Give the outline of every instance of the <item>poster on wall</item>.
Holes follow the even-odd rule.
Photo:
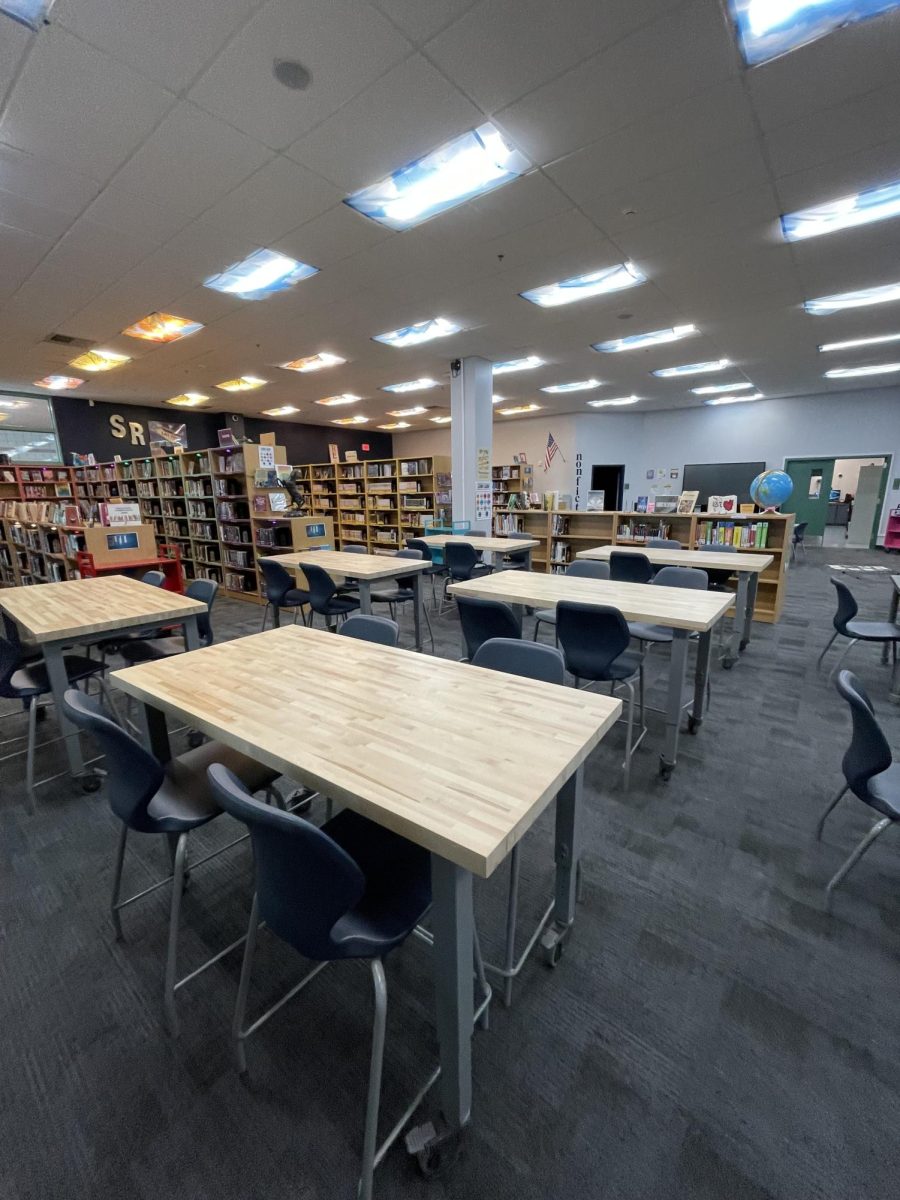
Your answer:
[[[139,503],[121,502],[106,506],[106,523],[111,527],[138,525],[142,523],[142,517]]]
[[[148,433],[152,454],[169,454],[185,450],[187,446],[187,432],[185,423],[170,423],[151,420],[148,424]]]
[[[493,491],[491,482],[476,481],[475,508],[475,520],[479,522],[486,521],[490,524],[492,517],[492,509]]]
[[[490,481],[491,477],[491,453],[489,448],[479,447],[476,452],[476,479],[479,481]]]
[[[258,460],[260,468],[275,468],[275,447],[272,445],[261,445],[258,448]]]

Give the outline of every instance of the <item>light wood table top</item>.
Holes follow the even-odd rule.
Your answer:
[[[208,610],[205,604],[182,595],[143,583],[130,577],[112,575],[101,577],[33,585],[0,590],[0,609],[17,622],[23,640],[37,644],[92,635],[129,627],[174,622],[189,616],[200,616]]]
[[[605,545],[579,551],[575,558],[582,559],[608,561],[612,552],[639,554],[645,555],[654,566],[680,566],[714,570],[729,570],[733,572],[747,572],[761,574],[774,560],[774,556],[760,551],[751,553],[738,551],[732,552],[703,551],[688,549],[680,550],[639,546],[613,546]]]
[[[364,580],[373,580],[398,576],[408,576],[427,569],[431,564],[426,560],[399,558],[392,555],[362,554],[348,553],[344,551],[306,551],[302,550],[268,557],[288,569],[302,568],[307,565],[318,566],[331,575],[349,576]]]
[[[618,608],[626,619],[700,632],[708,631],[727,611],[734,600],[733,594],[643,584],[623,583],[539,572],[503,571],[449,586],[449,592],[457,596],[490,599],[539,608],[552,608],[561,600],[609,605]]]
[[[479,876],[489,876],[609,729],[622,709],[619,700],[296,626],[289,626],[207,647],[191,654],[113,672],[115,686],[340,802]]]
[[[443,549],[448,543],[461,544],[465,543],[473,545],[477,550],[482,550],[494,553],[516,553],[537,547],[540,543],[537,539],[517,539],[494,537],[484,537],[461,534],[462,535],[433,535],[420,538],[432,549]]]

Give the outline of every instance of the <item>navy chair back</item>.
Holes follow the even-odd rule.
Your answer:
[[[562,653],[555,647],[532,641],[506,638],[492,638],[481,645],[470,661],[476,666],[554,684],[565,684],[565,666]]]
[[[262,557],[258,560],[265,584],[266,596],[268,603],[276,607],[280,607],[288,591],[295,587],[295,581],[282,564],[276,562],[269,558]]]
[[[840,670],[836,682],[837,690],[850,707],[853,728],[851,742],[843,757],[842,767],[846,780],[854,794],[863,801],[868,801],[868,783],[870,779],[886,770],[892,763],[892,752],[875,716],[873,707],[869,698],[858,678],[849,670]]]
[[[568,565],[565,572],[566,576],[590,578],[601,580],[610,580],[610,567],[609,562],[577,559]]]
[[[322,568],[315,565],[305,564],[303,568],[309,588],[310,604],[314,611],[318,611],[329,602],[336,592],[336,586],[330,575]]]
[[[708,586],[714,590],[725,590],[733,572],[726,570],[709,570],[708,575]],[[711,543],[701,543],[696,547],[701,552],[724,553],[737,553],[737,546]]]
[[[419,549],[407,547],[407,548],[396,551],[394,555],[395,558],[403,558],[421,561],[423,557],[422,553]],[[398,588],[405,590],[412,590],[415,584],[415,575],[397,577],[396,582]]]
[[[165,580],[165,576],[163,572],[159,570],[151,570],[144,573],[141,577],[141,582],[150,586],[161,587]]]
[[[336,923],[359,903],[365,891],[365,877],[356,862],[329,835],[298,816],[256,801],[233,773],[219,763],[210,767],[208,773],[214,796],[221,807],[248,827],[253,845],[260,919],[266,922],[272,932],[311,960],[328,961],[344,957],[339,940],[333,935]]]
[[[796,525],[794,531],[792,540],[794,544],[802,544],[804,541],[806,531],[809,523],[805,521]]]
[[[217,581],[209,579],[197,579],[191,581],[185,590],[185,595],[190,598],[204,603],[207,608],[206,614],[200,614],[197,621],[200,638],[203,644],[208,646],[213,644],[214,638],[211,620],[211,611],[218,592],[219,585]]]
[[[618,582],[639,583],[649,583],[653,576],[653,568],[646,555],[639,553],[626,553],[613,550],[610,555],[609,565],[610,569],[610,579]]]
[[[115,815],[131,829],[141,832],[157,832],[157,825],[146,810],[164,781],[164,767],[136,739],[107,716],[96,699],[76,689],[68,689],[64,696],[63,707],[69,720],[94,738],[105,757],[104,765],[108,775],[108,794],[110,807]]]
[[[357,544],[352,544],[343,547],[343,551],[347,553],[367,554],[368,552],[365,546]]]
[[[704,591],[708,589],[708,574],[703,569],[674,566],[665,566],[658,570],[652,582],[655,585],[686,588]]]
[[[832,578],[831,581],[837,590],[838,605],[837,610],[833,618],[833,624],[835,629],[844,636],[851,637],[846,628],[847,623],[856,617],[859,610],[857,602],[847,586],[839,580]]]
[[[497,601],[459,596],[457,602],[462,630],[467,650],[467,657],[472,660],[483,642],[495,638],[521,639],[521,628],[512,608],[507,604]]]
[[[433,555],[431,549],[423,539],[410,537],[406,539],[406,547],[409,549],[419,550],[421,554],[422,559],[429,562],[433,562]]]
[[[23,653],[17,635],[12,639],[8,637],[0,639],[0,697],[12,699],[17,698],[17,694],[11,684],[11,678],[23,661]],[[4,617],[8,633],[11,623],[8,618]]]
[[[445,559],[452,582],[461,582],[469,579],[473,568],[478,561],[478,555],[474,547],[468,543],[454,543],[448,542],[444,549]]]
[[[663,537],[653,537],[647,540],[646,545],[649,548],[672,549],[682,549],[682,544],[679,540]]]
[[[612,606],[587,604],[579,602],[562,601],[557,604],[556,615],[557,638],[563,653],[567,670],[578,678],[601,680],[607,678],[609,667],[628,647],[631,634],[621,611]]]
[[[396,647],[399,642],[399,625],[391,619],[371,614],[355,614],[348,617],[338,629],[338,633],[341,635],[388,646]]]

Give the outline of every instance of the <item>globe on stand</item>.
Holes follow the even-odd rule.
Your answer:
[[[750,495],[754,502],[765,512],[774,512],[790,498],[793,490],[793,481],[787,473],[781,470],[768,470],[758,475],[750,485]]]

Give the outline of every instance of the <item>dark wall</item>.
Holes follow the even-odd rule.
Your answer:
[[[218,445],[217,431],[228,426],[228,415],[224,413],[196,412],[97,402],[92,406],[88,400],[78,397],[55,397],[51,399],[64,461],[71,462],[71,453],[93,453],[98,461],[111,461],[117,454],[127,458],[149,455],[148,422],[152,420],[186,424],[189,450],[202,449]],[[278,443],[286,447],[286,458],[289,463],[328,462],[328,443],[337,443],[342,457],[347,450],[357,450],[360,459],[392,457],[392,437],[385,433],[313,426],[267,419],[245,418],[246,435],[257,444],[263,432],[275,432]],[[121,416],[126,426],[135,421],[143,430],[146,446],[134,445],[130,436],[114,437],[108,420],[113,413]],[[362,449],[363,444],[369,444],[369,452]]]

